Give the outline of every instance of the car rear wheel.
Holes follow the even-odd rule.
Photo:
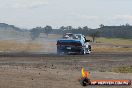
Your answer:
[[[83,49],[81,52],[82,55],[85,55],[86,53],[86,49]]]

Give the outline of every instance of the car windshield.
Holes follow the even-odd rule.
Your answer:
[[[76,35],[72,34],[64,34],[63,37],[65,39],[78,39],[78,37]]]
[[[80,40],[81,40],[81,35],[76,35],[76,38]]]

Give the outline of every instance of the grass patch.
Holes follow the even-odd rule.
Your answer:
[[[93,45],[92,46],[92,51],[95,52],[132,52],[132,48],[121,47],[117,47],[105,46],[97,45],[99,46]]]
[[[118,45],[132,45],[132,39],[128,39],[114,38],[96,38],[98,39],[95,41],[100,42],[111,44]]]
[[[132,45],[132,39],[128,39],[116,38],[109,38],[99,37],[101,38],[96,38],[96,42],[99,43],[103,43],[117,45]],[[58,37],[58,39],[62,37],[62,35],[56,34],[50,34],[49,33],[48,38],[54,39],[55,37],[57,39]],[[87,39],[92,40],[92,38],[88,36],[86,36]]]
[[[132,45],[132,39],[128,39],[116,38],[107,38],[99,37],[101,38],[96,38],[96,42],[99,43],[103,43],[117,45]],[[92,38],[90,37],[88,37],[86,38],[92,40]]]
[[[107,38],[99,37],[101,38],[96,38],[96,43],[92,43],[91,46],[92,44],[92,51],[95,52],[132,52],[132,39],[128,39],[116,38]],[[87,40],[88,39],[92,40],[92,38],[87,36]]]
[[[122,67],[114,68],[111,70],[112,72],[121,73],[132,73],[132,66],[127,66],[129,67]]]
[[[56,34],[49,34],[48,37],[50,39],[58,39],[62,38],[62,35]]]

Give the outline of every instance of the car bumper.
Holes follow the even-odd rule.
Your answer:
[[[79,46],[78,47],[76,46],[57,46],[57,50],[61,51],[59,52],[70,53],[80,53],[81,52],[83,47]]]

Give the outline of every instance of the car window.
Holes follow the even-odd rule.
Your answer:
[[[76,35],[77,37],[77,39],[81,40],[81,35]]]

